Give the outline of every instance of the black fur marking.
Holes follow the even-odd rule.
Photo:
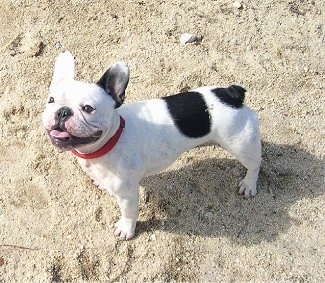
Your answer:
[[[220,100],[223,103],[228,105],[233,108],[241,108],[243,105],[246,90],[240,86],[234,85],[229,86],[231,87],[225,88],[218,88],[211,90]]]
[[[97,85],[103,88],[107,94],[108,94],[113,98],[116,103],[115,108],[116,108],[120,107],[123,103],[125,98],[125,90],[128,84],[129,80],[129,71],[127,66],[122,63],[119,64],[115,64],[108,69],[103,75],[97,83]]]
[[[182,93],[167,97],[162,98],[166,103],[171,116],[173,119],[176,126],[180,132],[186,136],[193,138],[197,138],[202,137],[206,135],[210,132],[211,123],[207,106],[201,94],[197,92],[188,92],[186,93]]]

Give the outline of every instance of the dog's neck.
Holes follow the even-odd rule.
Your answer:
[[[97,156],[93,158],[99,157],[103,155],[112,149],[118,141],[118,140],[123,129],[125,125],[125,122],[123,118],[117,114],[112,117],[112,126],[110,129],[103,133],[99,140],[94,143],[87,145],[81,147],[75,150],[72,150],[72,154],[73,153],[78,156],[87,159],[92,159],[92,155]]]

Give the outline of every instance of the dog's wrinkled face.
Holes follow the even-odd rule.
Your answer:
[[[107,128],[109,126],[110,114],[114,108],[114,102],[98,85],[83,83],[72,80],[64,80],[55,86],[51,87],[50,95],[43,116],[43,123],[53,144],[62,150],[67,150],[91,143],[97,140]]]
[[[100,139],[110,128],[112,117],[116,107],[120,106],[123,102],[125,89],[128,82],[128,67],[123,63],[117,63],[106,72],[97,84],[93,83],[90,84],[74,80],[74,60],[70,52],[64,52],[59,55],[55,64],[55,68],[52,82],[50,88],[50,94],[44,111],[42,117],[43,124],[48,133],[52,143],[62,151],[74,149],[93,143]]]

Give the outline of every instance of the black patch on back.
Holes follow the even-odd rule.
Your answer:
[[[240,86],[234,85],[229,86],[231,87],[225,88],[218,88],[211,90],[220,100],[223,103],[228,105],[233,108],[241,108],[243,105],[246,90]]]
[[[197,92],[186,92],[162,98],[166,103],[170,114],[173,119],[176,126],[180,132],[186,136],[193,138],[197,138],[202,137],[206,135],[210,132],[211,123],[207,106],[201,94]]]

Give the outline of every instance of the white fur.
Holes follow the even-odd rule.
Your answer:
[[[129,239],[134,235],[136,223],[138,217],[139,183],[142,177],[158,173],[166,168],[178,158],[180,154],[196,146],[211,142],[219,144],[235,156],[247,169],[247,173],[244,179],[239,183],[239,193],[243,194],[248,198],[256,195],[256,185],[261,158],[261,146],[258,119],[256,113],[245,106],[238,109],[231,108],[223,103],[211,92],[212,86],[195,89],[204,96],[212,122],[210,133],[202,138],[189,138],[180,133],[175,126],[164,101],[160,99],[155,99],[133,103],[124,104],[119,109],[114,109],[114,100],[95,84],[87,84],[72,80],[71,75],[71,55],[64,54],[63,58],[59,56],[55,66],[54,78],[58,77],[55,73],[62,68],[61,64],[69,63],[67,77],[61,76],[51,85],[51,95],[59,102],[48,104],[43,114],[43,124],[49,130],[53,124],[55,111],[63,106],[70,106],[74,111],[74,115],[67,122],[71,132],[77,135],[82,135],[82,130],[91,133],[99,127],[104,131],[102,137],[94,143],[76,149],[82,153],[89,153],[101,148],[116,131],[119,125],[119,114],[125,119],[126,125],[119,141],[111,151],[102,157],[89,160],[78,158],[81,167],[94,181],[101,188],[116,196],[122,214],[121,218],[116,224],[115,235],[122,239]],[[91,117],[86,117],[80,110],[81,105],[91,102],[96,108],[96,113]]]

